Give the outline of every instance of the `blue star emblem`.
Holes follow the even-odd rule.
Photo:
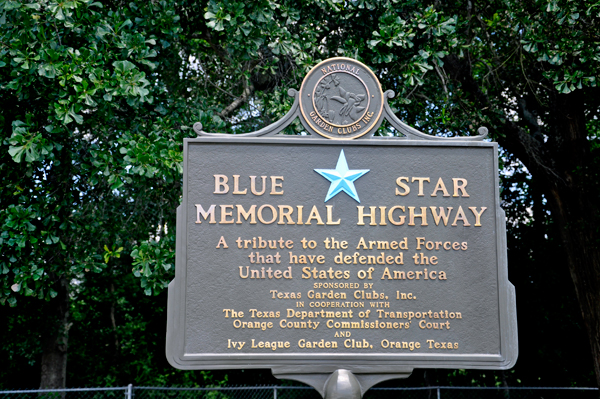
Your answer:
[[[342,191],[343,191],[356,201],[360,203],[360,201],[355,187],[353,182],[371,170],[350,170],[347,163],[343,150],[342,149],[337,162],[336,169],[315,169],[313,170],[331,182],[327,195],[324,202],[326,202]]]

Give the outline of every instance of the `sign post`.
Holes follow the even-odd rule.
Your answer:
[[[241,135],[207,134],[198,123],[194,128],[200,137],[184,141],[183,204],[178,208],[176,276],[169,286],[167,341],[167,358],[175,368],[192,369],[270,368],[276,377],[294,379],[313,385],[325,398],[360,397],[374,384],[388,379],[408,377],[414,368],[453,368],[506,369],[513,366],[517,357],[517,326],[514,288],[507,278],[505,216],[499,205],[497,143],[483,141],[488,131],[481,127],[477,136],[450,139],[426,135],[396,119],[387,102],[394,92],[383,92],[375,75],[364,65],[352,59],[338,58],[321,62],[306,77],[299,92],[290,90],[296,101],[287,115],[276,123],[256,132]],[[278,133],[298,117],[311,136],[285,136]],[[371,137],[385,118],[404,137],[388,138]]]

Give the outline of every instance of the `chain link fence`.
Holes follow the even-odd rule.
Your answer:
[[[308,387],[267,386],[263,387],[234,387],[198,388],[134,387],[130,385],[126,387],[110,388],[85,388],[54,390],[22,390],[0,391],[0,399],[322,399],[316,390]],[[402,388],[373,388],[365,393],[364,399],[564,399],[598,399],[600,395],[598,388],[558,388],[536,387],[500,387],[496,388],[478,387],[435,387]]]

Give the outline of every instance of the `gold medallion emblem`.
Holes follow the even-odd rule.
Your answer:
[[[380,119],[383,107],[383,94],[378,79],[370,69],[363,64],[355,60],[347,58],[334,58],[318,63],[306,76],[300,90],[300,109],[305,120],[311,130],[325,137],[333,139],[352,139],[360,137],[370,132],[380,124]]]

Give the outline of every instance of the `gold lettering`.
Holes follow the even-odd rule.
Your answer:
[[[228,248],[228,246],[224,238],[224,236],[221,236],[218,243],[216,247],[217,249],[222,247],[224,248]]]
[[[453,178],[452,181],[453,179],[454,188],[453,197],[459,197],[458,192],[460,189],[461,193],[461,197],[469,197],[465,189],[467,185],[467,180],[462,178]]]
[[[411,226],[415,226],[414,220],[416,216],[421,218],[421,226],[427,226],[427,207],[420,207],[421,211],[420,215],[414,213],[415,207],[408,207],[409,209],[409,221],[408,225]]]
[[[358,244],[357,245],[356,249],[364,249],[368,249],[368,248],[363,237],[361,237]],[[361,247],[362,245],[362,248]]]
[[[405,221],[405,215],[403,215],[399,216],[399,218],[398,222],[395,221],[393,217],[393,213],[396,209],[400,209],[403,212],[405,212],[405,207],[403,206],[393,206],[388,212],[388,219],[392,224],[397,225],[403,225]]]
[[[203,205],[197,204],[195,204],[197,215],[197,219],[195,223],[200,224],[201,222],[200,218],[201,214],[205,221],[210,215],[210,219],[209,224],[213,224],[216,223],[215,218],[215,206],[214,204],[209,207],[208,211],[205,211],[202,206]]]
[[[410,187],[402,182],[404,179],[407,183],[409,181],[409,177],[398,177],[396,180],[396,184],[400,187],[404,189],[404,192],[400,192],[397,187],[395,190],[395,194],[397,195],[404,196],[410,193]]]
[[[480,218],[483,213],[487,208],[488,207],[481,207],[481,211],[478,213],[476,207],[470,207],[468,208],[472,211],[476,218],[476,222],[475,222],[474,226],[479,227],[481,226],[480,219]]]
[[[242,222],[241,218],[243,217],[246,221],[250,216],[250,224],[256,224],[256,205],[252,205],[247,212],[244,210],[243,206],[238,204],[237,206],[236,204],[237,210],[237,219],[236,224],[241,224]]]
[[[380,211],[380,225],[387,225],[385,216],[386,216],[385,212],[387,207],[385,206],[381,206],[379,207]]]
[[[314,205],[305,224],[310,225],[313,219],[317,221],[317,225],[323,225],[326,223],[323,223],[323,222],[316,206],[317,205]]]
[[[467,219],[465,214],[462,208],[462,206],[459,206],[456,216],[453,223],[452,222],[452,226],[457,226],[457,221],[460,220],[463,222],[463,226],[470,226],[470,224]]]
[[[245,189],[242,191],[239,190],[239,179],[240,175],[233,175],[234,181],[234,189],[232,194],[243,195],[244,195],[247,193],[247,189]]]
[[[270,176],[271,180],[271,190],[270,195],[283,195],[284,192],[283,189],[280,191],[276,191],[277,188],[282,188],[283,180],[284,180],[283,176]],[[277,182],[277,180],[281,180],[281,182]]]
[[[438,180],[438,181],[431,196],[437,196],[436,192],[442,190],[444,198],[445,197],[449,197],[450,195],[447,190],[445,186],[441,177]]]
[[[228,217],[232,217],[233,207],[233,205],[220,205],[221,215],[220,224],[231,224],[235,223],[233,219],[229,220],[225,219]],[[230,209],[229,211],[226,209]]]
[[[339,219],[335,222],[333,221],[333,217],[332,213],[333,207],[332,205],[326,205],[327,213],[327,225],[338,225],[341,223],[341,219]]]
[[[228,193],[229,189],[229,187],[227,183],[229,178],[225,175],[216,174],[215,176],[214,174],[215,182],[215,189],[214,194],[224,194]]]
[[[274,222],[277,218],[277,212],[276,208],[271,205],[267,204],[261,206],[258,210],[258,218],[261,223],[266,224],[270,224]],[[272,218],[269,222],[264,220],[262,212],[264,208],[265,208],[267,207],[271,210],[272,214]]]
[[[299,225],[303,225],[302,216],[303,218],[303,207],[302,205],[298,205],[297,208],[297,224]]]
[[[439,225],[440,220],[443,220],[444,226],[447,226],[448,220],[453,207],[448,207],[447,214],[443,207],[439,207],[439,216],[436,210],[436,207],[432,206],[430,208],[436,225]]]
[[[255,195],[259,196],[264,194],[266,190],[266,180],[267,176],[261,176],[262,182],[262,191],[260,192],[259,193],[256,189],[256,177],[258,176],[250,176],[251,182],[251,192]]]
[[[418,181],[419,185],[418,194],[418,196],[424,196],[423,191],[423,181],[430,182],[430,178],[428,177],[413,177],[412,180],[412,182]]]
[[[292,219],[293,207],[288,205],[278,205],[279,211],[279,220],[277,224],[295,224],[295,223]],[[288,222],[283,222],[284,216],[287,221]]]
[[[375,226],[377,225],[376,220],[376,209],[375,205],[370,207],[370,213],[365,215],[364,210],[364,206],[357,206],[358,212],[358,220],[357,225],[365,225],[364,221],[364,217],[370,217],[370,225]]]

